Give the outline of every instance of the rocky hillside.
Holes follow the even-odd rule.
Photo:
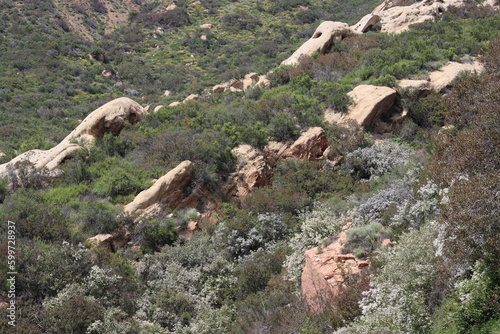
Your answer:
[[[1,268],[17,271],[15,319],[0,319],[2,331],[22,333],[497,333],[499,329],[498,204],[499,159],[499,17],[497,3],[464,1],[346,1],[341,4],[318,1],[95,1],[1,2],[0,109],[0,215],[0,232],[7,237],[15,224],[16,252],[14,269],[7,267],[9,237],[0,242]],[[0,308],[9,307],[13,288],[9,283],[0,290]]]

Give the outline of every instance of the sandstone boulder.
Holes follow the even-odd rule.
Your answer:
[[[429,74],[429,79],[432,87],[436,92],[440,92],[444,89],[462,72],[481,72],[483,69],[483,65],[478,62],[475,62],[471,64],[463,64],[455,62],[450,62],[439,70]]]
[[[322,53],[328,52],[335,40],[340,40],[354,33],[346,23],[326,21],[319,25],[311,38],[307,41],[296,51],[289,58],[282,62],[282,65],[294,65],[298,64],[300,57],[304,55],[309,56],[318,51]]]
[[[108,252],[112,252],[113,248],[112,241],[113,243],[113,235],[109,234],[99,234],[95,236],[88,239],[87,240],[89,243],[91,247],[99,248],[104,247]]]
[[[325,134],[323,129],[320,127],[312,127],[302,133],[298,139],[283,153],[283,158],[295,158],[304,159],[310,161],[316,161],[320,160],[324,158],[324,153],[328,146],[328,141]]]
[[[170,107],[175,107],[181,105],[181,102],[176,101],[169,104]]]
[[[149,189],[143,191],[137,195],[133,201],[125,206],[124,213],[133,214],[140,210],[144,210],[153,205],[158,204],[170,208],[176,208],[185,196],[184,189],[191,181],[194,174],[194,164],[189,161],[184,161],[155,182]]]
[[[244,85],[242,80],[238,80],[234,79],[229,82],[229,86],[238,90],[242,90],[244,89]]]
[[[202,24],[198,27],[202,28],[207,29],[212,29],[213,27],[213,25],[208,23],[206,24]]]
[[[301,279],[302,294],[312,311],[320,313],[335,300],[346,286],[347,279],[351,278],[350,285],[354,282],[360,283],[369,273],[370,262],[359,258],[353,254],[342,254],[343,246],[347,240],[345,229],[339,235],[334,238],[334,241],[325,247],[317,247],[310,249],[305,252],[305,264]]]
[[[177,9],[178,7],[176,3],[171,3],[173,4],[169,4],[166,8],[165,10],[167,11],[171,11]]]
[[[225,92],[227,88],[225,85],[221,84],[217,85],[212,88],[212,92],[216,94],[219,94]]]
[[[372,12],[373,13],[379,13],[379,12],[387,10],[393,7],[405,6],[409,6],[414,4],[417,0],[385,0],[384,2],[375,8]]]
[[[264,149],[265,156],[267,161],[272,165],[270,166],[274,166],[278,163],[277,162],[284,159],[285,152],[288,150],[289,146],[288,144],[282,142],[270,141],[266,146]]]
[[[375,121],[379,119],[381,115],[388,111],[392,106],[395,100],[396,92],[393,88],[368,85],[359,85],[347,95],[352,98],[353,102],[345,116],[346,119],[352,119],[362,126],[366,127],[373,125]]]
[[[262,152],[257,149],[245,144],[246,145],[241,145],[233,149],[232,152],[237,158],[236,167],[236,171],[230,175],[223,189],[226,196],[237,202],[249,193],[254,188],[269,185],[272,175],[272,169],[270,165],[266,160]]]
[[[96,138],[100,138],[106,133],[111,133],[115,135],[118,135],[125,125],[128,122],[133,125],[137,123],[146,113],[142,107],[136,102],[126,97],[121,97],[107,103],[94,111],[81,122],[63,141],[69,141],[74,139],[83,138],[92,140]]]
[[[159,105],[155,107],[153,111],[153,112],[157,112],[158,111],[162,108],[163,108],[163,105]]]
[[[375,30],[380,30],[381,27],[380,18],[378,15],[374,14],[369,14],[365,16],[358,22],[358,23],[351,27],[351,29],[356,33],[360,33],[358,34],[364,33],[368,31]]]
[[[430,81],[426,80],[413,80],[403,79],[398,82],[398,87],[397,85],[396,90],[400,93],[405,90],[407,90],[414,91],[418,98],[424,97],[428,95],[431,91],[432,89]]]
[[[126,97],[122,97],[107,103],[94,111],[90,114],[67,136],[56,146],[48,150],[32,150],[24,153],[16,157],[7,163],[0,165],[0,177],[7,177],[11,178],[19,176],[18,170],[20,166],[29,166],[36,170],[47,170],[46,176],[53,177],[59,176],[62,173],[57,168],[71,153],[87,145],[91,145],[96,138],[100,138],[106,133],[119,134],[127,122],[135,124],[146,114],[145,110],[136,102]]]
[[[199,95],[195,94],[190,94],[189,96],[185,98],[183,102],[189,101],[191,100],[195,100],[195,101],[199,99]]]
[[[373,11],[372,13],[378,15],[381,20],[381,32],[399,33],[408,29],[410,25],[427,21],[432,21],[441,16],[446,10],[447,12],[449,6],[462,6],[465,2],[462,0],[428,0],[424,1],[408,0],[387,0]]]

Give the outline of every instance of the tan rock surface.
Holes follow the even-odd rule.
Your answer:
[[[310,249],[305,252],[305,264],[301,279],[302,294],[313,312],[321,312],[338,296],[345,284],[348,278],[352,277],[358,280],[367,276],[369,272],[370,261],[360,259],[353,254],[342,254],[342,250],[347,238],[345,231],[342,231],[327,247],[317,247]]]
[[[347,113],[345,116],[346,119],[352,119],[362,126],[370,126],[386,112],[392,107],[396,96],[396,92],[393,88],[368,85],[359,85],[347,94],[353,99],[353,103],[349,108]]]
[[[287,59],[280,64],[285,65],[294,65],[298,64],[300,57],[304,55],[311,56],[315,51],[323,52],[327,52],[328,50],[333,44],[335,40],[340,40],[354,33],[346,23],[326,21],[319,25],[311,38],[307,41]]]
[[[269,185],[272,175],[272,169],[261,151],[249,145],[244,144],[233,149],[232,152],[237,158],[236,167],[236,171],[229,176],[227,181],[223,188],[223,190],[226,196],[238,202],[243,197],[247,195],[253,188],[262,186]]]
[[[94,111],[83,120],[63,141],[68,141],[79,138],[85,138],[93,140],[95,138],[100,138],[106,133],[111,133],[115,135],[119,134],[127,122],[134,125],[146,114],[143,108],[136,102],[126,97],[121,97],[107,103]]]
[[[374,14],[368,14],[363,17],[358,23],[351,27],[351,28],[355,33],[359,33],[359,34],[372,30],[377,30],[381,28],[380,18],[378,15]]]
[[[471,64],[463,64],[455,62],[450,62],[439,70],[429,74],[429,79],[432,87],[436,92],[440,92],[450,84],[458,75],[460,73],[464,71],[471,72],[477,71],[478,72],[482,72],[484,66],[478,62],[475,62]]]
[[[429,80],[413,80],[403,79],[398,82],[398,87],[397,85],[396,90],[400,93],[404,90],[410,90],[415,91],[418,97],[422,97],[428,95],[431,91],[432,89],[431,84]]]
[[[149,207],[158,204],[171,208],[175,208],[182,200],[185,196],[182,189],[189,184],[194,174],[194,164],[190,161],[184,161],[159,179],[148,189],[143,191],[137,195],[133,201],[125,206],[124,211],[129,214],[133,214],[141,210],[145,210]]]
[[[302,133],[298,139],[283,153],[283,158],[295,158],[304,159],[310,161],[315,161],[323,159],[324,153],[328,146],[328,141],[325,134],[323,129],[320,127],[312,127]]]
[[[385,2],[375,9],[372,13],[379,15],[381,19],[382,32],[399,33],[408,29],[410,25],[427,21],[432,21],[441,16],[451,5],[458,6],[463,5],[463,0],[427,0],[423,1],[407,0],[390,0]]]
[[[52,172],[47,175],[51,176],[57,176],[61,174],[56,169],[60,163],[66,159],[71,153],[87,145],[91,145],[96,138],[100,138],[106,133],[119,134],[125,125],[127,121],[132,124],[136,124],[146,113],[144,109],[136,102],[126,97],[122,97],[109,102],[92,112],[67,136],[56,146],[48,150],[32,150],[24,153],[16,157],[7,163],[0,165],[0,176],[7,177],[10,170],[16,170],[16,165],[24,163],[32,164],[35,169],[46,169]]]
[[[109,251],[110,253],[113,249],[113,244],[112,246],[113,238],[114,240],[113,235],[109,234],[99,234],[95,236],[88,239],[87,240],[89,243],[91,247],[97,247],[95,248],[103,247]]]

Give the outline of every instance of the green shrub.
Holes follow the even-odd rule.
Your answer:
[[[50,333],[66,333],[85,334],[89,325],[96,321],[103,319],[104,308],[98,303],[86,297],[78,297],[76,298],[67,300],[61,305],[47,312],[49,323],[47,331]]]
[[[105,197],[110,197],[119,201],[120,196],[133,195],[135,194],[145,186],[146,173],[142,172],[136,168],[130,163],[126,162],[116,166],[110,166],[110,169],[98,171],[100,176],[93,185],[92,190],[95,194]]]
[[[177,230],[172,221],[170,220],[154,219],[150,221],[143,224],[141,231],[143,242],[142,247],[145,253],[151,253],[159,251],[162,246],[167,245],[172,245],[176,241],[177,237]]]

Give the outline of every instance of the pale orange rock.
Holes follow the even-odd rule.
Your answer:
[[[285,158],[295,158],[304,159],[310,161],[315,161],[320,160],[324,158],[324,153],[328,146],[328,141],[325,134],[323,129],[320,127],[312,127],[302,133],[298,139],[287,149],[283,156]]]
[[[307,41],[287,59],[280,64],[285,65],[295,65],[299,63],[299,59],[303,56],[312,56],[313,53],[318,51],[323,53],[328,51],[336,40],[340,40],[354,33],[346,23],[326,21],[319,25],[311,38]]]
[[[312,311],[320,313],[338,296],[340,292],[346,285],[349,278],[356,278],[353,280],[349,280],[349,284],[360,281],[369,274],[370,260],[361,260],[353,254],[343,254],[342,250],[347,238],[345,231],[348,227],[336,237],[333,242],[325,247],[317,247],[310,249],[305,252],[305,264],[301,279],[302,294]]]
[[[138,194],[131,203],[127,204],[124,208],[124,212],[128,214],[133,214],[138,212],[156,204],[170,208],[176,208],[179,203],[186,197],[183,191],[184,187],[188,185],[194,174],[194,164],[190,161],[184,161],[155,182],[151,187]]]
[[[166,11],[170,11],[174,10],[178,8],[177,4],[173,3],[171,4],[170,4],[166,7]]]
[[[384,239],[381,244],[381,246],[388,247],[393,245],[393,242],[389,239]]]
[[[435,71],[429,74],[429,78],[431,86],[436,92],[440,92],[449,85],[457,77],[459,73],[464,72],[482,72],[484,68],[482,64],[478,62],[474,62],[470,64],[465,64],[454,62],[449,62],[437,71]]]
[[[236,167],[236,171],[230,174],[226,183],[223,188],[223,190],[227,197],[231,198],[237,202],[250,193],[253,188],[269,185],[272,175],[272,169],[261,151],[249,145],[244,144],[233,149],[232,152],[237,158]]]
[[[379,119],[381,115],[388,111],[392,106],[395,100],[396,92],[393,88],[368,85],[361,85],[354,88],[354,90],[348,93],[348,96],[352,98],[353,102],[345,116],[346,119],[352,119],[362,126],[366,127],[373,125],[374,121]]]
[[[102,106],[91,113],[68,135],[56,146],[48,150],[32,150],[24,153],[16,157],[7,163],[0,165],[0,177],[8,177],[9,170],[16,170],[16,164],[21,163],[31,164],[37,170],[45,169],[49,171],[49,175],[56,177],[62,173],[56,169],[71,153],[85,146],[92,145],[96,138],[100,138],[107,133],[118,135],[125,126],[126,123],[136,124],[147,112],[136,102],[126,97],[122,97],[111,101]]]

